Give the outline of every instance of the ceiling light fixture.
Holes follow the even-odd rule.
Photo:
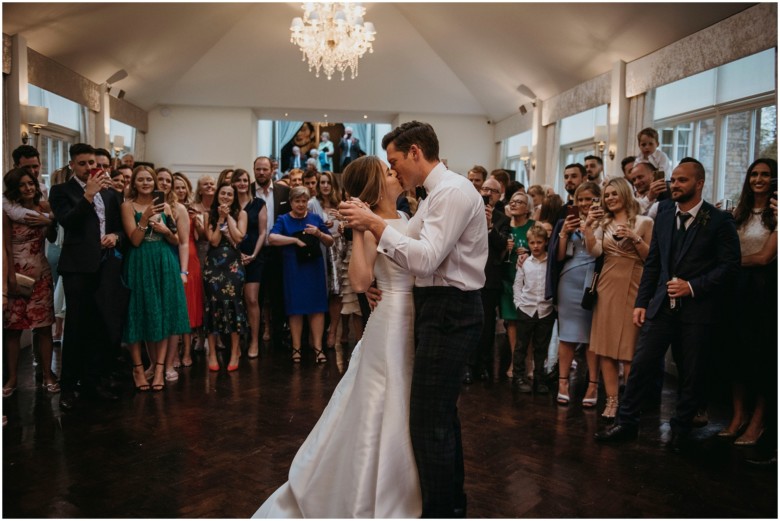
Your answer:
[[[321,69],[329,81],[336,70],[344,81],[346,69],[350,67],[352,80],[358,75],[358,61],[366,52],[373,53],[372,43],[376,34],[373,24],[362,19],[366,9],[358,3],[345,3],[341,2],[321,3],[306,2],[303,6],[304,16],[294,18],[290,27],[291,35],[291,42],[299,46],[302,52],[302,61],[308,61],[310,71],[315,69],[315,76],[319,77]]]

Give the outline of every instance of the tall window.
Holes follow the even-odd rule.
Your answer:
[[[768,50],[664,86],[656,89],[655,116],[661,147],[675,166],[683,157],[694,157],[703,163],[707,174],[703,195],[705,199],[738,198],[747,167],[757,157],[777,158],[777,121],[774,100],[774,77],[775,73],[774,50]]]
[[[515,172],[515,180],[521,183],[527,188],[530,182],[530,175],[527,171],[525,162],[521,157],[521,148],[526,147],[530,150],[532,145],[531,141],[532,137],[532,133],[530,130],[510,137],[504,140],[503,144],[503,154],[504,158],[502,168]]]
[[[112,146],[116,143],[115,138],[120,135],[123,138],[124,144],[123,148],[119,152],[120,157],[126,153],[133,153],[134,149],[136,133],[136,129],[131,126],[113,119],[110,119],[110,141]]]
[[[51,173],[67,164],[69,160],[68,153],[69,146],[79,141],[81,128],[81,105],[33,85],[28,85],[29,105],[42,106],[49,109],[49,125],[41,129],[38,141],[35,145],[39,150],[42,165],[41,172],[42,181],[48,186]]]
[[[596,139],[596,126],[607,126],[608,105],[604,105],[564,118],[560,122],[559,141],[560,145],[559,156],[559,169],[562,173],[564,165],[576,163],[584,164],[584,158],[589,155],[599,155]],[[555,188],[557,193],[562,193],[562,175],[555,175]]]

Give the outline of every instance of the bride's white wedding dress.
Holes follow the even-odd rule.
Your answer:
[[[349,366],[317,423],[297,453],[291,465],[287,482],[269,497],[253,517],[278,518],[314,517],[323,518],[419,518],[422,511],[420,486],[409,433],[409,411],[412,370],[414,356],[413,337],[414,307],[412,297],[413,277],[386,256],[378,255],[373,270],[383,297],[368,321],[362,338],[355,348]],[[407,224],[405,219],[386,220],[388,225],[404,232]]]

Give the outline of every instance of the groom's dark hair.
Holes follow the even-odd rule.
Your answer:
[[[396,149],[406,155],[409,151],[412,145],[416,145],[422,152],[425,159],[429,161],[439,161],[439,141],[433,128],[430,124],[417,121],[410,121],[399,126],[384,136],[382,142],[382,146],[385,151],[391,142]]]

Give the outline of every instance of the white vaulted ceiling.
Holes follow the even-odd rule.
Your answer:
[[[529,100],[515,89],[523,83],[544,100],[610,70],[617,60],[632,61],[754,5],[743,3],[602,3],[368,3],[366,17],[378,30],[373,53],[361,59],[358,79],[316,78],[289,40],[289,24],[301,11],[299,3],[3,3],[3,33],[24,35],[28,46],[99,84],[122,68],[130,74],[115,86],[126,91],[125,99],[146,110],[162,105],[251,107],[267,118],[315,119],[327,111],[332,121],[350,121],[365,113],[374,121],[389,120],[398,112],[442,114],[478,115],[500,122]]]

